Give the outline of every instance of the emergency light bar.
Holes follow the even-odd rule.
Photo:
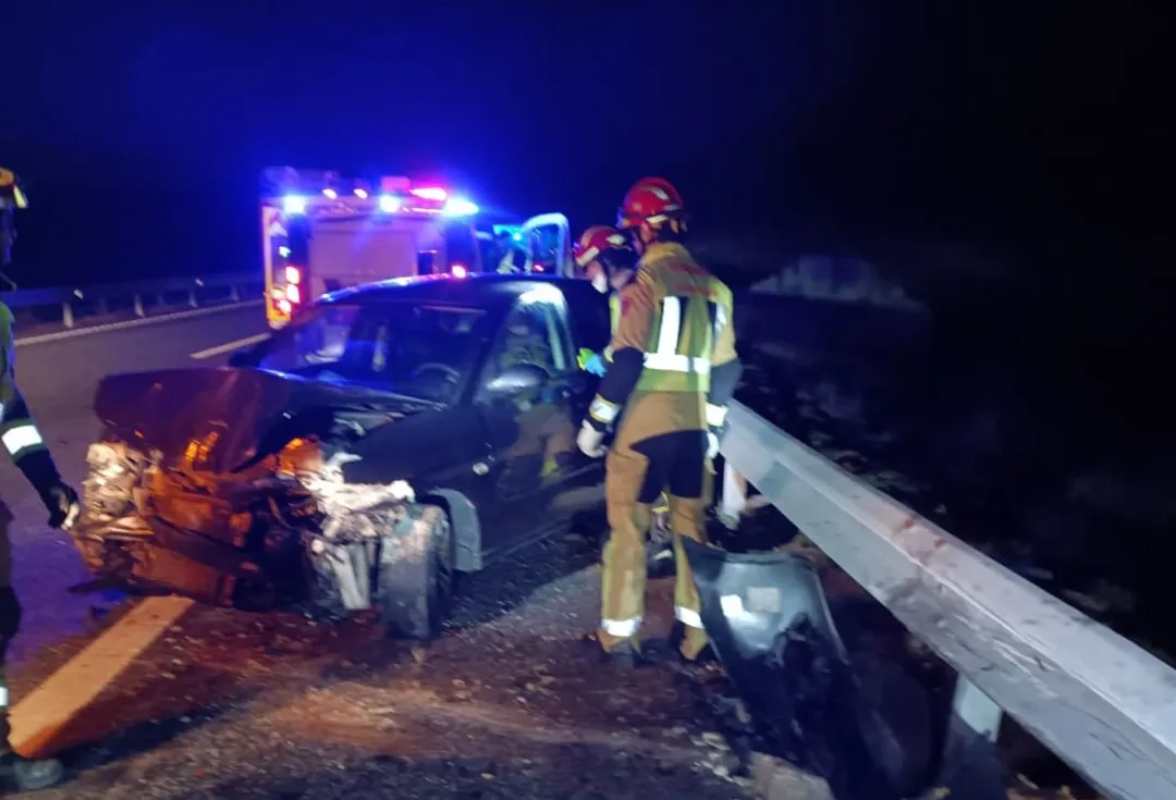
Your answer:
[[[453,197],[448,199],[442,211],[443,215],[454,217],[469,216],[476,215],[479,211],[479,207],[474,203],[466,198],[458,197]]]
[[[263,174],[263,182],[267,184],[266,193],[270,196],[279,195],[281,209],[288,217],[312,213],[333,215],[350,211],[362,212],[371,208],[366,203],[373,203],[378,211],[385,214],[409,213],[436,214],[453,218],[471,217],[479,213],[479,206],[466,197],[451,194],[450,190],[438,185],[413,186],[406,176],[385,176],[380,179],[378,192],[374,192],[371,183],[342,177],[336,172],[309,170],[297,170],[287,167],[267,169]]]
[[[411,188],[410,193],[415,197],[436,202],[445,202],[448,198],[448,193],[445,189],[438,187],[421,187],[417,188]]]

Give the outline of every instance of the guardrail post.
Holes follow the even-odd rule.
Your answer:
[[[189,292],[189,306],[193,308],[198,308],[198,303],[195,289],[190,289]]]
[[[71,302],[67,300],[62,302],[62,313],[63,325],[68,329],[75,327],[75,322]]]
[[[136,293],[133,299],[133,306],[135,315],[140,318],[145,317],[145,310],[143,305],[142,294]]]
[[[950,718],[948,722],[938,777],[934,783],[945,785],[967,785],[976,797],[1004,797],[1003,774],[999,754],[995,746],[1003,713],[1001,708],[975,686],[962,672],[957,678]]]
[[[737,530],[741,515],[747,504],[747,481],[733,469],[729,461],[724,461],[722,494],[718,512],[719,520],[730,530]]]
[[[235,284],[230,285],[230,301],[234,303],[240,302],[241,297],[239,287]]]
[[[998,736],[1003,714],[1001,707],[995,703],[975,686],[965,675],[961,674],[957,678],[952,707],[953,716],[963,722],[976,735],[984,738],[991,742],[995,742]]]

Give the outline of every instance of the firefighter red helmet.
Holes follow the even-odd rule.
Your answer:
[[[618,211],[618,227],[623,229],[637,226],[644,221],[656,226],[673,216],[682,216],[685,211],[685,204],[680,193],[668,180],[658,177],[646,177],[639,180],[628,190]]]
[[[573,247],[576,264],[582,269],[595,260],[603,253],[610,249],[625,249],[629,247],[628,241],[624,234],[609,226],[598,225],[587,228]]]

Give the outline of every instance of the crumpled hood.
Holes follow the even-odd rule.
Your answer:
[[[226,473],[279,448],[296,436],[327,433],[335,411],[352,407],[409,411],[403,398],[357,387],[334,385],[280,373],[240,368],[192,368],[112,375],[101,381],[93,408],[110,433],[140,449],[161,451],[163,464]]]

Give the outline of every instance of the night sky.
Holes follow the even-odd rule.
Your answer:
[[[169,3],[114,12],[89,3],[9,3],[3,14],[5,93],[0,104],[0,160],[23,177],[34,207],[21,216],[14,277],[24,285],[108,280],[135,275],[247,269],[257,264],[257,183],[260,167],[279,164],[434,177],[466,189],[481,205],[525,214],[556,209],[568,212],[575,228],[610,219],[626,184],[641,174],[664,173],[682,186],[702,233],[767,232],[785,249],[840,248],[866,253],[885,240],[960,240],[1015,249],[1045,275],[1088,239],[1124,253],[1118,268],[1154,271],[1170,252],[1171,133],[1166,17],[1133,4],[945,2],[647,3],[389,3],[254,2],[224,6]]]

